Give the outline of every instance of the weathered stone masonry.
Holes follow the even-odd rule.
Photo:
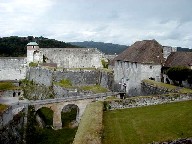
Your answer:
[[[102,86],[106,88],[112,89],[113,85],[113,73],[107,72],[100,70],[85,70],[81,69],[77,70],[65,70],[67,69],[61,70],[56,70],[56,71],[45,68],[39,67],[31,67],[27,72],[27,76],[25,77],[29,80],[34,82],[38,84],[42,84],[48,86],[52,86],[53,82],[58,82],[63,79],[69,79],[72,83],[73,85],[82,86],[89,85],[93,85],[97,84]]]

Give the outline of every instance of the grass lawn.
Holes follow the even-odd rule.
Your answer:
[[[11,82],[0,82],[0,90],[10,90],[18,88],[19,87],[14,86]]]
[[[5,110],[6,110],[8,106],[3,104],[0,104],[0,113],[1,113]]]
[[[75,138],[73,142],[73,144],[101,144],[102,129],[103,127],[102,123],[103,119],[103,104],[100,100],[99,102],[94,102],[90,104],[87,106],[83,115],[76,134]]]
[[[192,101],[187,101],[183,102],[178,102],[167,104],[135,108],[119,110],[109,111],[104,112],[104,126],[103,143],[106,144],[143,144],[150,143],[154,141],[162,141],[173,140],[179,138],[192,137]]]

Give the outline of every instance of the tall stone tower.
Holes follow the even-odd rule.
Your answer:
[[[37,43],[35,42],[31,42],[27,44],[27,64],[31,63],[29,62],[39,63],[43,62],[43,56],[41,52]]]

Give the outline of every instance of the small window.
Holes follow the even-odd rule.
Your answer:
[[[152,66],[150,66],[150,69],[152,69]]]
[[[16,96],[16,92],[14,92],[13,95],[14,98]]]

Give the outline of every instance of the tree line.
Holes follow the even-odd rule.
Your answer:
[[[62,41],[57,41],[59,40],[45,38],[41,36],[42,37],[35,37],[31,36],[25,37],[12,36],[10,37],[4,37],[0,38],[0,56],[3,57],[22,57],[26,56],[27,49],[26,46],[28,43],[34,41],[38,43],[40,48],[64,48],[69,47],[67,48],[79,47],[68,43],[66,43]]]

